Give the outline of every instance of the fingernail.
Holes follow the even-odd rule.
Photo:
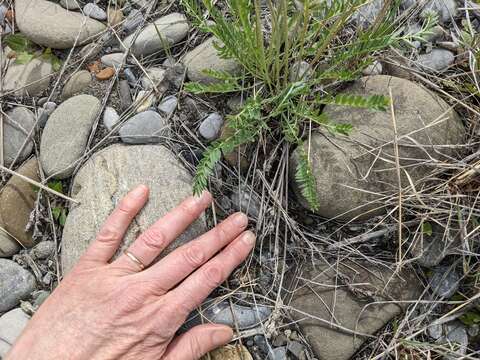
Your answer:
[[[195,202],[198,204],[202,205],[206,205],[210,204],[211,200],[211,194],[207,191],[203,191],[201,195],[193,197]]]
[[[132,189],[131,195],[136,198],[143,198],[148,190],[147,186],[143,185],[140,185],[133,190]]]
[[[247,225],[248,223],[248,219],[246,215],[242,213],[238,213],[233,216],[233,221],[236,226],[242,227]]]
[[[246,231],[242,236],[242,241],[246,244],[250,246],[254,244],[256,239],[256,236],[250,231]]]

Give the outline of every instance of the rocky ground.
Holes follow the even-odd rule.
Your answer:
[[[479,242],[479,132],[480,6],[472,1],[435,0],[403,1],[398,16],[407,18],[402,32],[417,31],[428,10],[437,13],[439,21],[426,42],[415,41],[410,47],[382,52],[359,80],[344,85],[343,93],[391,95],[393,108],[384,112],[327,105],[323,111],[339,123],[351,123],[355,129],[348,138],[314,130],[305,145],[312,160],[320,207],[316,213],[310,212],[292,175],[299,151],[260,140],[224,156],[209,183],[216,205],[170,247],[169,251],[195,237],[235,210],[246,211],[259,238],[254,253],[184,326],[210,320],[231,325],[237,330],[236,342],[209,355],[213,359],[310,359],[333,360],[362,359],[480,359]],[[0,95],[0,358],[4,356],[27,322],[82,253],[116,203],[130,189],[141,182],[150,186],[150,201],[128,232],[124,246],[192,191],[192,176],[206,146],[227,133],[225,118],[242,107],[243,94],[194,96],[183,89],[185,81],[213,82],[203,69],[237,72],[237,62],[220,58],[211,39],[192,26],[178,1],[0,0],[1,50]],[[374,0],[354,14],[357,27],[372,21],[382,8],[383,1]]]

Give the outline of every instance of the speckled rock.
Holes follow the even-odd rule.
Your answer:
[[[13,261],[6,259],[0,259],[0,313],[2,313],[10,310],[19,304],[20,300],[25,299],[36,288],[36,280],[32,274]]]
[[[32,153],[33,147],[33,141],[32,139],[35,134],[35,132],[31,130],[34,128],[36,119],[34,114],[27,107],[15,107],[15,108],[7,112],[3,122],[3,149],[4,163],[9,167],[17,157],[16,164],[20,163],[28,157]]]
[[[89,71],[83,70],[74,73],[67,81],[62,91],[62,98],[65,100],[83,91],[88,88],[92,81],[92,77]]]
[[[105,25],[80,13],[66,10],[59,5],[49,1],[43,0],[15,0],[15,7],[16,21],[21,33],[34,42],[40,45],[56,49],[64,49],[73,47],[74,44],[81,45],[93,40],[94,36],[99,34],[105,30]]]
[[[205,83],[211,83],[219,81],[209,76],[203,72],[206,69],[210,69],[235,74],[239,71],[240,68],[238,63],[233,60],[220,58],[217,51],[213,46],[214,38],[210,38],[186,54],[182,61],[187,68],[187,75],[190,80]]]
[[[18,177],[13,175],[0,193],[0,222],[3,223],[4,228],[25,247],[32,247],[34,244],[31,231],[26,232],[25,230],[36,200],[37,194],[32,186]],[[17,171],[21,175],[25,176],[35,181],[40,181],[38,169],[38,163],[36,158],[32,158],[22,165]]]
[[[150,190],[149,201],[129,228],[121,247],[121,251],[134,241],[140,232],[144,231],[158,219],[169,211],[183,199],[192,193],[191,183],[192,179],[188,172],[181,166],[173,154],[163,146],[155,145],[125,146],[117,144],[109,147],[93,155],[78,172],[73,181],[72,196],[80,201],[80,205],[72,206],[65,225],[62,242],[62,261],[64,270],[69,271],[96,235],[100,227],[118,202],[128,191],[140,184],[146,184]],[[174,242],[163,255],[194,238],[205,231],[205,221],[202,217],[189,227],[187,231]]]
[[[320,205],[318,213],[327,218],[336,218],[345,220],[358,219],[365,219],[385,212],[385,202],[383,196],[397,194],[398,188],[393,147],[394,132],[390,112],[337,106],[327,106],[323,112],[334,122],[353,124],[353,132],[347,137],[339,135],[333,136],[322,133],[312,134],[310,144],[310,159],[316,180],[318,199]],[[408,173],[414,184],[429,173],[428,159],[432,158],[440,162],[448,160],[442,154],[452,153],[443,146],[463,143],[464,130],[458,115],[438,96],[416,83],[407,80],[381,75],[361,78],[344,93],[364,95],[387,94],[391,86],[395,110],[398,136],[404,136],[399,140],[400,166]],[[303,197],[296,182],[293,189],[304,206],[309,206]],[[299,151],[295,150],[290,168],[294,171],[298,162]],[[409,184],[408,179],[403,175],[401,184]],[[367,152],[366,148],[374,149],[373,153]],[[438,118],[446,119],[439,123]],[[420,160],[423,166],[417,166]]]
[[[74,171],[77,162],[84,153],[91,130],[93,124],[100,108],[100,101],[95,97],[88,95],[79,95],[69,99],[61,104],[53,113],[50,117],[46,125],[42,135],[40,147],[40,161],[43,169],[46,175],[59,179],[63,179],[69,177]]]
[[[21,308],[16,308],[4,314],[0,318],[0,358],[5,357],[8,352],[15,341],[20,335],[23,330],[26,326],[30,318]]]
[[[135,39],[133,34],[128,37],[124,40],[124,43],[127,48],[132,48],[132,52],[137,56],[145,56],[164,49],[165,44],[170,46],[175,44],[182,40],[187,34],[189,29],[189,25],[185,16],[179,13],[172,13],[156,20],[152,23],[146,26]]]

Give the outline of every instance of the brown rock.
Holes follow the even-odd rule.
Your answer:
[[[123,13],[121,9],[118,9],[110,7],[107,10],[107,21],[109,25],[113,27],[114,26],[122,22],[124,18]]]
[[[111,78],[115,75],[115,69],[111,67],[108,67],[96,73],[96,78],[101,81],[107,80]]]
[[[253,360],[253,358],[245,346],[241,345],[227,345],[213,351],[209,353],[210,357],[206,356],[202,357],[202,360]]]
[[[1,220],[4,224],[6,230],[20,242],[24,246],[28,248],[35,245],[32,239],[32,235],[31,231],[27,232],[25,230],[26,226],[29,221],[31,211],[33,210],[37,195],[34,187],[17,176],[13,176],[8,182],[0,194],[0,214]],[[36,158],[32,158],[23,164],[17,171],[20,174],[38,182],[40,181],[38,170],[38,163]]]

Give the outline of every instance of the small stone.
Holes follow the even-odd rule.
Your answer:
[[[105,30],[105,25],[80,13],[66,10],[61,6],[50,1],[42,0],[15,0],[16,23],[22,34],[35,43],[42,46],[54,49],[64,49],[71,48],[75,45],[82,45],[92,41],[99,34]]]
[[[302,62],[295,62],[292,66],[290,70],[290,81],[294,82],[299,81],[308,81],[311,77],[313,73],[313,71],[309,63],[304,61],[300,61]]]
[[[23,161],[32,153],[33,147],[33,140],[35,121],[35,115],[30,110],[25,107],[16,107],[7,112],[3,119],[3,151],[4,161],[7,166],[11,165],[16,158],[18,163]]]
[[[26,227],[30,220],[30,215],[34,208],[34,205],[37,198],[37,194],[31,184],[27,183],[19,177],[12,176],[0,193],[0,221],[6,230],[25,247],[29,248],[35,245],[32,239],[32,230],[26,231]],[[23,164],[17,170],[18,173],[34,181],[39,182],[40,180],[37,159],[33,158]]]
[[[427,329],[428,335],[435,340],[440,339],[443,333],[443,326],[440,324],[431,324],[433,325],[429,325]]]
[[[55,243],[52,241],[41,241],[36,246],[32,248],[31,253],[33,257],[37,259],[42,260],[46,259],[53,255],[55,251]]]
[[[156,20],[143,29],[136,37],[134,33],[127,37],[124,41],[126,48],[131,48],[131,51],[137,56],[146,56],[154,53],[158,51],[165,50],[165,46],[171,46],[177,43],[186,37],[190,27],[186,18],[183,14],[177,13],[172,13]]]
[[[141,11],[136,9],[133,9],[128,15],[126,19],[123,24],[123,28],[125,32],[129,33],[141,26],[145,20],[143,15]]]
[[[141,82],[142,86],[145,90],[149,90],[160,85],[160,83],[164,80],[166,72],[166,70],[162,68],[158,67],[153,67],[146,70],[146,75],[145,75],[141,78]]]
[[[97,5],[93,3],[88,3],[84,6],[83,10],[84,14],[91,18],[102,21],[107,20],[107,13]]]
[[[51,284],[52,280],[52,275],[49,271],[42,279],[43,284],[47,286]]]
[[[38,111],[38,119],[37,124],[40,128],[44,128],[45,125],[48,120],[48,118],[51,114],[55,110],[57,106],[55,102],[47,101]]]
[[[51,293],[49,291],[43,290],[37,290],[39,291],[35,291],[32,295],[33,301],[33,306],[37,309],[39,308],[48,297]]]
[[[71,175],[78,164],[76,162],[83,156],[91,130],[93,124],[100,108],[100,101],[95,97],[88,95],[77,95],[64,102],[53,112],[48,121],[43,132],[40,145],[40,159],[43,169],[47,176],[52,176],[58,179],[64,179]]]
[[[433,49],[430,53],[426,54],[419,55],[417,61],[417,65],[424,70],[429,71],[434,71],[441,72],[447,70],[449,66],[453,64],[455,60],[455,55],[451,51],[443,49]]]
[[[14,255],[19,252],[21,248],[19,244],[6,232],[5,226],[1,220],[1,217],[0,219],[0,258],[6,257],[10,257]]]
[[[156,97],[154,93],[149,91],[145,91],[141,90],[143,91],[139,91],[135,100],[136,112],[139,113],[143,112],[149,109],[153,106],[156,101]]]
[[[98,80],[103,81],[107,80],[113,77],[115,74],[116,73],[114,68],[112,67],[108,67],[102,70],[101,70],[97,73],[95,75]]]
[[[124,70],[124,74],[130,85],[135,86],[136,86],[137,82],[137,78],[136,77],[133,73],[129,68],[125,68]]]
[[[61,0],[60,3],[60,5],[64,8],[68,10],[79,10],[80,8],[80,6],[78,0]]]
[[[77,94],[82,92],[90,86],[92,79],[90,72],[85,70],[81,70],[74,73],[67,81],[62,91],[62,99],[65,100]]]
[[[243,107],[245,103],[245,98],[241,96],[236,96],[229,98],[227,101],[227,106],[232,112],[236,113],[240,111]]]
[[[4,358],[7,354],[13,344],[20,335],[24,329],[27,325],[30,318],[22,309],[16,308],[4,314],[0,318],[0,358]]]
[[[132,98],[129,84],[127,80],[122,80],[119,82],[118,91],[122,110],[126,110],[127,109],[131,106],[132,102]]]
[[[98,73],[101,69],[101,62],[98,60],[87,65],[87,68],[89,72],[94,74]]]
[[[115,109],[111,107],[106,107],[104,112],[103,119],[103,123],[106,128],[110,131],[118,124],[120,120],[120,116],[119,115]]]
[[[383,69],[382,65],[380,61],[375,60],[372,64],[368,65],[362,72],[363,75],[378,75],[382,74]]]
[[[247,348],[242,345],[226,345],[209,353],[210,358],[206,355],[200,359],[202,360],[253,360],[252,355],[248,352]]]
[[[450,267],[440,266],[434,269],[434,273],[430,281],[430,286],[432,290],[434,296],[447,299],[454,295],[458,289],[460,283],[461,277],[455,270]]]
[[[178,104],[178,100],[176,96],[172,95],[170,95],[163,99],[161,103],[158,106],[158,111],[162,114],[166,116],[168,116],[172,114],[175,110]]]
[[[456,355],[465,355],[469,344],[468,335],[466,328],[460,321],[453,321],[446,324],[444,328],[445,337],[438,341],[445,344],[451,349],[455,351],[455,355],[447,356],[447,359],[459,359],[460,357]]]
[[[299,342],[297,341],[292,341],[288,343],[287,348],[288,352],[295,356],[298,359],[305,359],[305,346]]]
[[[199,130],[200,135],[204,138],[209,141],[215,140],[218,137],[224,121],[223,117],[217,113],[211,113],[204,119],[200,125]]]
[[[280,333],[282,334],[277,335],[274,339],[272,343],[273,346],[275,347],[279,347],[284,346],[287,344],[287,340],[288,340],[285,334],[284,333]]]
[[[287,353],[287,348],[285,347],[278,347],[273,349],[268,352],[268,359],[271,360],[288,360]]]
[[[168,133],[168,125],[164,118],[156,112],[149,110],[140,113],[127,120],[124,125],[120,128],[119,133],[123,142],[131,144],[138,144],[157,143],[161,142]]]
[[[119,24],[123,21],[124,17],[122,10],[111,7],[110,6],[107,10],[107,21],[109,25],[113,27]]]
[[[10,310],[19,304],[20,300],[26,299],[30,294],[31,292],[35,290],[36,284],[35,277],[29,272],[13,261],[6,259],[0,259],[0,313],[2,313]]]
[[[102,56],[101,61],[102,64],[108,67],[119,67],[123,65],[125,53],[113,53]]]

